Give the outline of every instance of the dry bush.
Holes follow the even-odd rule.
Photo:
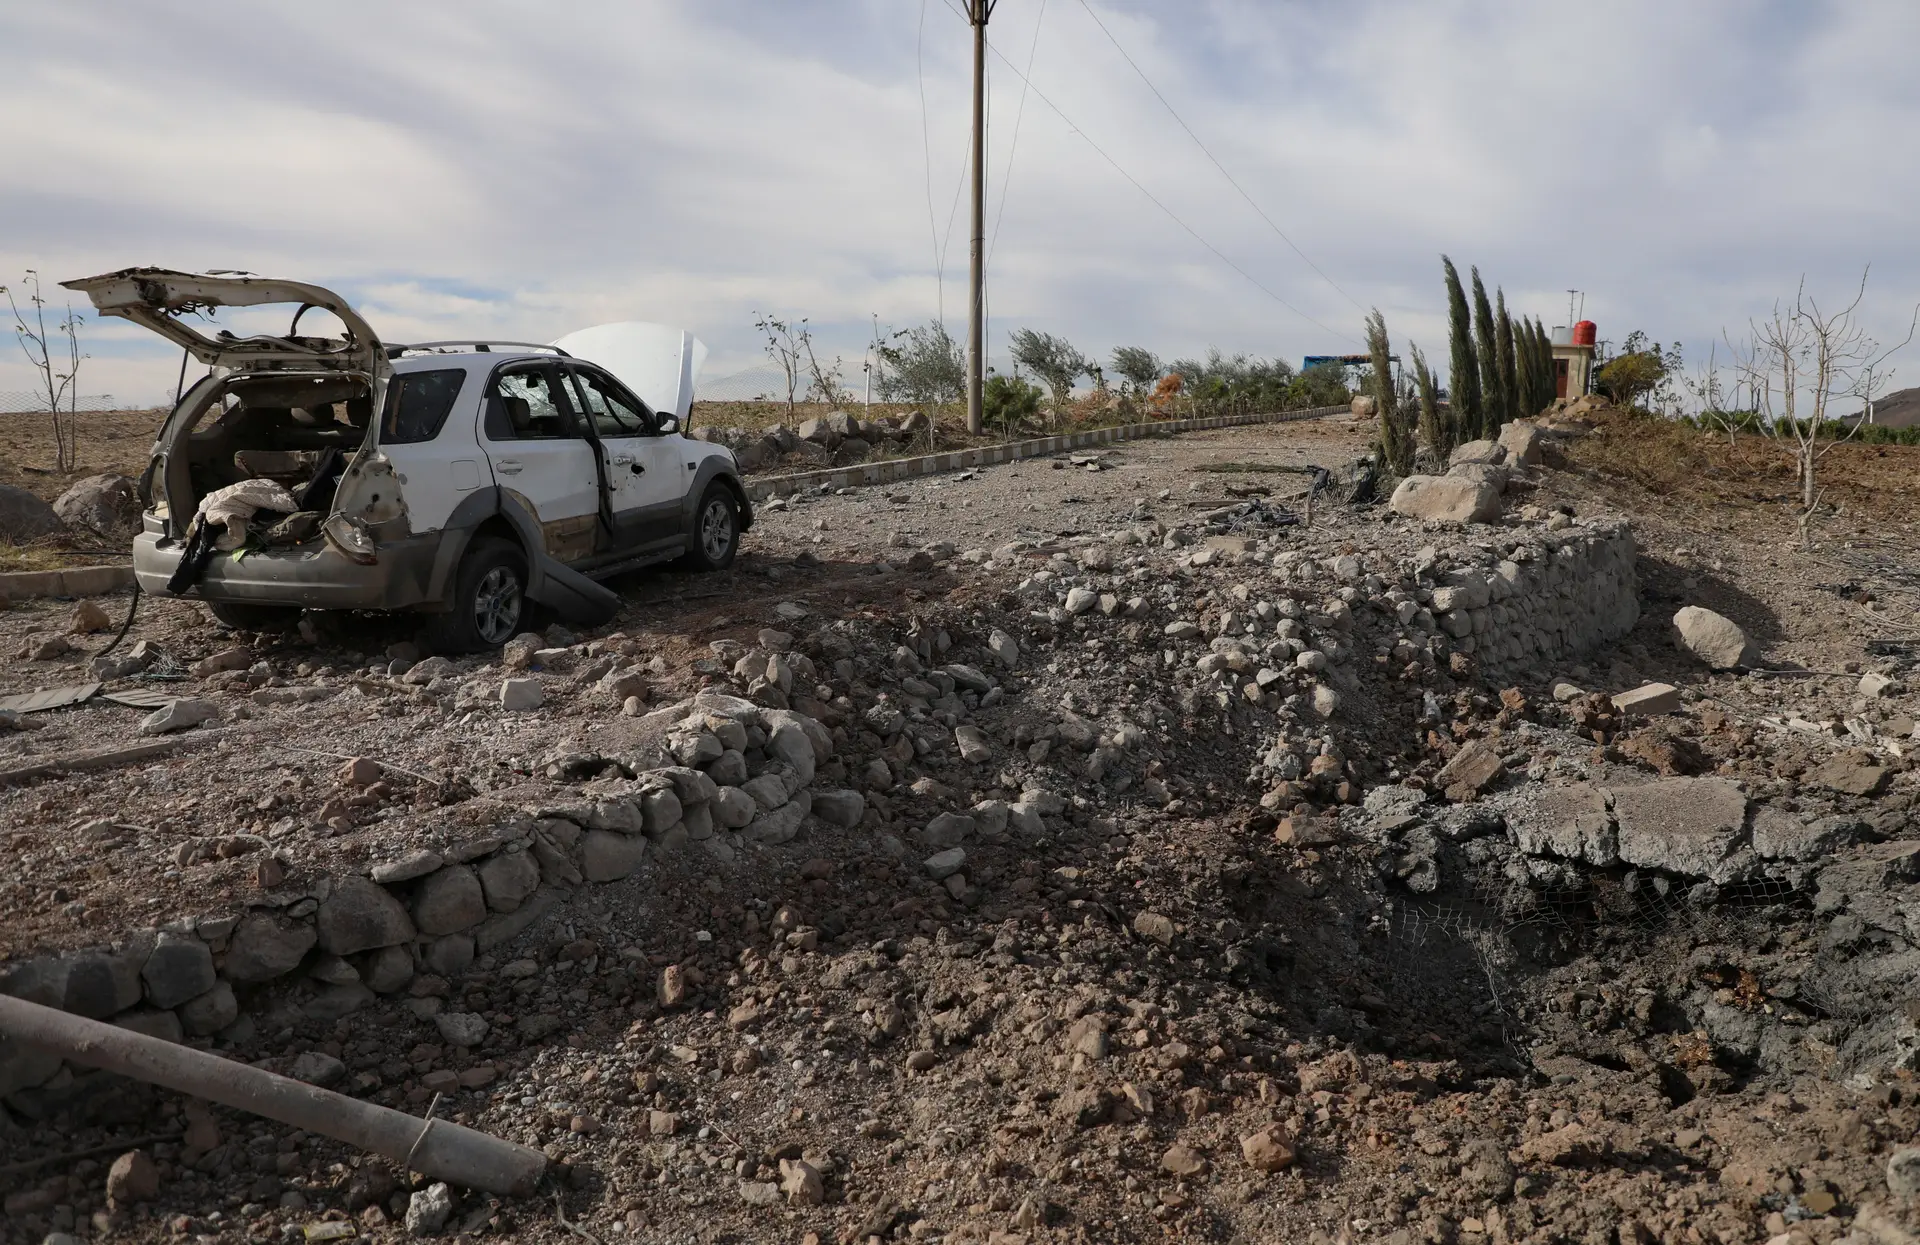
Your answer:
[[[1800,482],[1794,443],[1758,434],[1741,434],[1729,440],[1724,433],[1701,431],[1665,418],[1604,407],[1587,416],[1595,425],[1595,434],[1573,441],[1566,451],[1569,465],[1612,479],[1629,481],[1658,496],[1725,504],[1776,503],[1795,506]],[[1825,501],[1848,509],[1907,522],[1920,502],[1920,447],[1849,443],[1834,447],[1823,470]]]

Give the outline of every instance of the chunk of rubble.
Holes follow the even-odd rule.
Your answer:
[[[1847,752],[1834,757],[1806,772],[1801,779],[1803,784],[1857,797],[1870,797],[1880,794],[1888,783],[1891,772],[1886,766],[1875,764],[1870,757],[1857,752]]]
[[[1407,478],[1397,487],[1388,504],[1395,513],[1422,520],[1459,523],[1489,523],[1499,518],[1501,512],[1500,493],[1488,483],[1459,477],[1414,475]]]
[[[1591,784],[1580,783],[1562,787],[1549,787],[1509,807],[1505,816],[1515,844],[1528,855],[1557,857],[1603,868],[1617,864],[1620,858],[1618,837],[1603,790]]]
[[[1792,814],[1769,806],[1763,806],[1755,810],[1752,823],[1752,844],[1755,852],[1764,859],[1803,862],[1825,857],[1842,847],[1865,841],[1871,831],[1867,823],[1859,818],[1840,816],[1823,817],[1810,822]]]
[[[1709,667],[1718,670],[1755,666],[1759,655],[1739,626],[1716,612],[1697,606],[1685,606],[1675,614],[1673,621],[1682,645]]]
[[[1543,457],[1543,437],[1538,428],[1524,421],[1517,420],[1506,423],[1502,428],[1498,440],[1499,446],[1506,451],[1506,462],[1531,466],[1541,464]]]
[[[1617,709],[1626,715],[1649,717],[1678,711],[1681,706],[1681,696],[1678,688],[1664,683],[1648,683],[1629,691],[1613,694],[1610,698]]]
[[[1733,782],[1710,778],[1674,778],[1614,790],[1613,804],[1617,825],[1619,858],[1627,863],[1690,877],[1704,877],[1719,884],[1734,880],[1740,870],[1734,854],[1746,841],[1747,798]]]
[[[1457,802],[1466,802],[1490,788],[1505,771],[1499,752],[1493,744],[1485,740],[1474,740],[1462,747],[1436,775],[1435,784]]]
[[[1496,440],[1480,439],[1461,444],[1452,450],[1448,458],[1448,468],[1470,464],[1499,464],[1505,461],[1507,454],[1505,446]]]

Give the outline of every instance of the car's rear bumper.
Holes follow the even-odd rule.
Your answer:
[[[433,583],[446,531],[435,531],[379,545],[376,564],[358,563],[324,540],[293,548],[249,552],[236,561],[231,553],[216,553],[195,585],[184,595],[213,600],[317,609],[405,609],[439,605]],[[157,596],[172,596],[166,585],[178,567],[184,546],[175,540],[163,548],[160,534],[148,531],[136,537],[133,553],[134,572],[142,592]]]

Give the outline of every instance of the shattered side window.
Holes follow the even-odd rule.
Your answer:
[[[504,372],[496,378],[485,418],[486,436],[493,441],[564,438],[571,435],[565,411],[553,388],[549,371],[544,365],[523,370]]]
[[[380,436],[381,444],[405,444],[431,441],[438,435],[461,391],[466,374],[463,368],[396,374],[389,383]]]
[[[650,417],[603,377],[580,368],[569,368],[580,394],[580,403],[591,418],[600,437],[625,437],[643,435],[653,432],[653,423]]]

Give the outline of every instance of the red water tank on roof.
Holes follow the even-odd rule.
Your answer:
[[[1573,344],[1583,346],[1595,346],[1597,339],[1597,327],[1595,323],[1589,320],[1582,320],[1573,327],[1572,336]]]

